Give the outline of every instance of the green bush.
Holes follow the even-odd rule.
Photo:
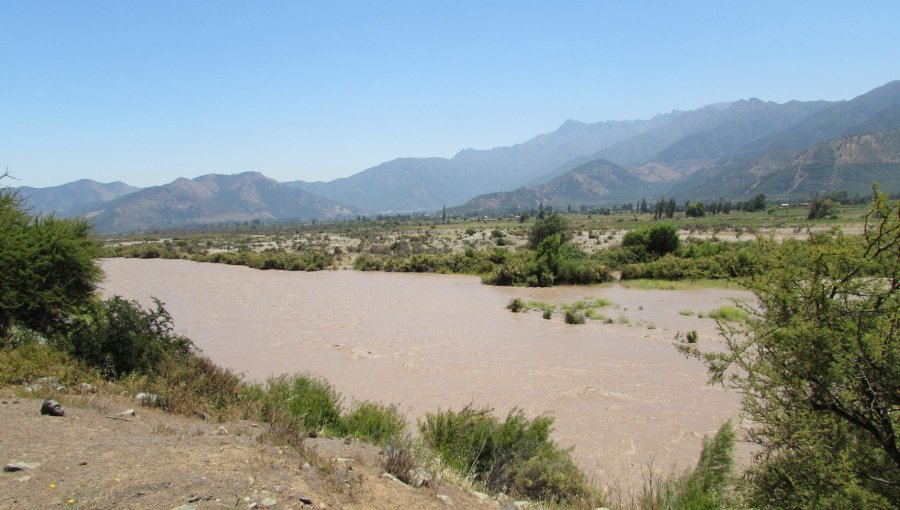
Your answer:
[[[528,247],[532,249],[537,249],[543,240],[551,236],[558,235],[562,244],[569,240],[570,236],[568,232],[569,226],[565,218],[558,214],[551,214],[545,218],[537,220],[530,230],[528,238]]]
[[[307,432],[312,431],[335,435],[343,435],[344,431],[342,422],[340,405],[342,397],[326,380],[307,375],[298,375],[291,377],[282,375],[271,379],[267,382],[261,397],[261,411],[263,418],[270,422],[274,422],[280,419],[297,420]]]
[[[377,444],[387,444],[391,438],[402,435],[406,429],[406,421],[400,413],[396,405],[387,406],[377,403],[366,401],[354,404],[352,409],[342,420],[344,432],[360,439],[367,440]]]
[[[589,492],[585,479],[572,462],[569,450],[562,450],[549,439],[553,421],[550,417],[539,417],[529,421],[520,409],[513,409],[502,423],[494,417],[490,408],[477,409],[470,405],[457,412],[451,410],[427,413],[424,421],[420,421],[419,426],[423,441],[449,466],[467,476],[472,476],[489,490],[495,491],[506,490],[517,496],[563,502],[580,499]]]
[[[89,365],[100,369],[110,378],[120,377],[132,372],[146,373],[155,371],[167,356],[187,356],[193,352],[193,344],[188,338],[175,334],[172,318],[159,300],[154,299],[154,307],[144,310],[139,303],[116,296],[104,301],[95,301],[70,318],[66,331],[49,339],[50,344],[84,361]]]
[[[102,276],[94,260],[100,253],[99,243],[91,236],[89,224],[83,220],[58,219],[54,217],[31,217],[23,210],[19,197],[0,186],[0,300],[0,345],[14,323],[46,334],[65,327],[68,315],[91,300],[96,284]]]
[[[564,322],[568,324],[580,325],[585,323],[585,314],[579,310],[567,309],[564,315]]]
[[[722,321],[735,322],[743,322],[748,319],[749,315],[745,310],[735,306],[723,306],[708,312],[707,317]]]
[[[517,313],[526,309],[526,305],[525,301],[520,298],[513,298],[507,305],[507,309],[514,313]]]

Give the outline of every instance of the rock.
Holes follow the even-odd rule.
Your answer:
[[[94,393],[98,390],[97,389],[96,387],[90,384],[86,383],[80,383],[80,384],[76,386],[76,390],[83,393]]]
[[[382,477],[391,480],[409,488],[412,489],[412,487],[411,487],[401,480],[393,475],[389,473],[386,472],[382,474]]]
[[[303,496],[299,496],[299,502],[305,505],[313,505],[313,503],[312,499]]]
[[[307,470],[311,469],[311,465],[307,462],[305,462],[301,465],[301,469],[303,470]]]
[[[202,411],[197,410],[196,412],[195,410],[195,416],[204,421],[208,421],[211,419],[210,415]]]
[[[252,510],[257,508],[259,506],[257,502],[253,502],[249,504],[245,507],[249,510]]]
[[[528,501],[513,501],[505,504],[504,510],[525,510],[530,508],[534,505]]]
[[[140,401],[142,405],[149,406],[154,406],[161,403],[161,397],[157,394],[141,392],[136,394],[134,399]]]
[[[171,510],[197,510],[198,506],[197,503],[189,503],[187,504],[172,508]]]
[[[453,506],[453,502],[451,497],[446,495],[444,495],[438,494],[440,495],[436,495],[436,498],[440,500],[449,506]]]
[[[476,491],[471,491],[471,494],[475,497],[480,501],[486,501],[491,499],[489,495]]]
[[[216,431],[214,434],[217,435],[228,435],[228,431],[226,427],[222,426],[220,426]]]
[[[52,387],[56,388],[57,387],[61,387],[60,381],[58,377],[41,377],[36,379],[36,383],[41,384],[45,384]]]
[[[260,501],[260,506],[264,508],[269,508],[274,506],[277,504],[277,500],[275,498],[271,497],[267,497]]]
[[[128,409],[124,411],[119,413],[119,416],[128,416],[132,417],[136,416],[136,413],[134,409]]]
[[[27,469],[31,470],[36,468],[40,466],[40,463],[32,462],[15,461],[5,465],[3,469],[4,472],[15,472]]]
[[[417,488],[427,486],[431,483],[432,478],[430,474],[423,468],[418,467],[413,469],[409,470],[408,474],[409,476],[410,485]]]
[[[63,407],[55,400],[51,399],[47,399],[43,401],[40,411],[41,415],[57,416],[60,417],[65,415],[65,411]]]
[[[39,392],[43,390],[43,386],[39,384],[31,384],[26,386],[25,387],[25,391],[28,393],[34,393]]]

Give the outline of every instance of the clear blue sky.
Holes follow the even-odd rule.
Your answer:
[[[657,113],[752,97],[775,101],[848,99],[900,77],[900,2],[892,1],[548,1],[231,1],[0,1],[0,165],[20,179],[15,185],[51,186],[82,178],[149,186],[210,173],[258,171],[278,180],[326,180],[346,176],[399,156],[451,156],[461,149],[510,145],[555,129],[567,119],[593,121],[647,118]]]

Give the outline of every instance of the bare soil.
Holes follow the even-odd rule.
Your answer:
[[[3,464],[20,463],[32,466],[16,472],[0,472],[0,509],[82,508],[87,509],[190,509],[247,508],[394,509],[401,508],[444,509],[448,505],[435,497],[439,494],[451,496],[454,508],[473,509],[499,508],[497,501],[481,501],[474,495],[447,483],[417,489],[382,476],[382,451],[376,446],[333,439],[306,439],[303,453],[260,440],[267,427],[251,422],[215,423],[168,414],[158,410],[136,406],[134,401],[99,396],[56,395],[67,411],[64,417],[41,416],[39,399],[12,398],[12,389],[0,390],[0,460]],[[135,416],[119,414],[131,407]]]

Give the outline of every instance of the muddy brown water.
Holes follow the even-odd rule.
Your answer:
[[[739,415],[738,395],[706,384],[706,370],[696,361],[683,358],[672,346],[675,333],[697,330],[704,349],[722,349],[712,320],[680,315],[680,311],[704,312],[752,295],[738,290],[706,289],[680,291],[627,289],[620,286],[531,289],[484,286],[477,278],[465,276],[338,271],[304,272],[261,271],[242,267],[174,260],[107,259],[101,263],[106,276],[102,292],[148,302],[152,295],[164,301],[179,331],[187,335],[213,360],[259,381],[276,374],[306,372],[327,378],[350,402],[366,399],[399,404],[412,422],[437,408],[459,408],[468,403],[493,406],[501,417],[516,406],[532,416],[547,413],[555,418],[554,438],[563,446],[575,446],[574,455],[583,468],[600,483],[637,481],[650,458],[661,469],[690,467],[697,460],[703,435],[713,434],[724,421]],[[561,304],[588,297],[604,297],[614,302],[601,313],[629,324],[590,321],[582,326],[565,325],[559,315],[545,321],[539,312],[512,314],[505,306],[514,296]]]

